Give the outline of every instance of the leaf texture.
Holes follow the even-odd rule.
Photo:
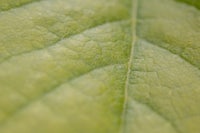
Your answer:
[[[199,125],[200,121],[200,108],[199,104],[200,98],[200,51],[199,47],[200,37],[200,21],[199,2],[194,0],[190,1],[184,0],[86,0],[20,0],[16,1],[12,0],[0,0],[0,122],[0,133],[122,133],[199,133],[200,129]]]

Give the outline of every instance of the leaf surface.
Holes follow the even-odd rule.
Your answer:
[[[86,0],[20,0],[16,1],[12,0],[0,0],[0,122],[0,133],[112,133],[199,133],[200,129],[199,125],[200,121],[200,107],[198,102],[200,101],[200,51],[199,47],[200,37],[200,21],[199,2],[194,0],[190,1],[184,0]]]

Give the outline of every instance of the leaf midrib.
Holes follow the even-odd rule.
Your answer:
[[[132,63],[132,59],[134,55],[134,45],[136,42],[137,37],[136,33],[137,31],[133,28],[136,28],[137,25],[136,24],[138,12],[138,0],[133,0],[132,3],[131,16],[132,18],[130,19],[135,19],[131,21],[132,23],[131,22],[132,30],[132,41],[133,41],[131,45],[131,50],[129,58],[127,72],[125,84],[124,96],[124,100],[122,114],[121,119],[122,119],[120,124],[120,128],[119,132],[122,133],[126,132],[125,131],[126,118],[126,114],[128,98],[128,91],[130,78],[131,70]]]
[[[139,0],[133,0],[132,7],[133,12],[132,13],[132,28],[132,45],[130,54],[129,59],[127,71],[127,76],[125,85],[124,96],[124,100],[122,114],[121,119],[122,119],[121,121],[119,133],[126,133],[126,121],[127,113],[128,97],[129,81],[132,68],[131,70],[131,68],[133,63],[134,51],[134,46],[137,41],[137,39],[139,39],[142,37],[139,37],[138,32],[139,28],[137,27],[138,23],[137,21],[139,17],[139,7],[140,9],[139,4],[140,6]],[[161,113],[157,111],[152,107],[149,105],[145,104],[146,108],[147,107],[163,119],[171,125],[177,133],[181,133],[181,132],[172,121],[165,116]],[[180,56],[179,54],[173,53],[167,49],[151,42],[151,44],[158,47],[166,50],[173,54],[177,55],[178,56],[186,62],[193,66],[194,67],[198,69],[200,69],[199,68],[190,62]],[[139,103],[141,103],[141,102],[135,99],[135,98],[131,98],[135,101]],[[144,40],[146,40],[145,38]],[[143,102],[142,104],[144,104]]]

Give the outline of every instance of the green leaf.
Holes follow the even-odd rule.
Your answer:
[[[0,0],[0,122],[0,133],[200,133],[200,107],[199,103],[200,99],[200,51],[199,47],[200,37],[200,13],[198,0],[85,0]]]

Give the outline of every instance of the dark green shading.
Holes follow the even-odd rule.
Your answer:
[[[177,1],[186,3],[196,7],[196,8],[200,9],[200,0],[175,0]]]

